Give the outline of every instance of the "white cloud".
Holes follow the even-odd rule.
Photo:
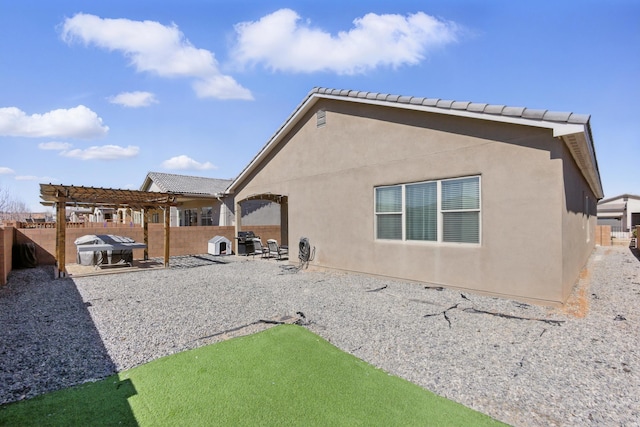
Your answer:
[[[105,145],[103,146],[93,146],[86,149],[75,149],[61,152],[60,155],[67,157],[83,160],[113,160],[134,157],[139,153],[139,147],[133,146],[123,147],[115,145]]]
[[[58,137],[87,139],[104,136],[110,129],[102,124],[102,120],[95,112],[82,105],[68,109],[58,109],[42,114],[29,115],[15,107],[0,108],[0,136],[39,137]]]
[[[16,172],[12,169],[7,167],[0,167],[0,174],[6,174],[6,175],[10,174],[14,174]]]
[[[124,92],[112,97],[109,97],[108,99],[110,103],[117,104],[127,107],[136,108],[141,107],[145,107],[158,102],[158,101],[153,93],[140,91],[136,91],[134,92]]]
[[[70,149],[72,146],[72,144],[64,142],[60,142],[52,141],[50,142],[42,143],[38,144],[38,148],[42,150],[55,150],[59,151],[66,150]]]
[[[370,13],[353,21],[353,28],[333,35],[321,29],[311,27],[308,23],[301,22],[301,17],[292,9],[281,9],[254,22],[244,22],[236,25],[237,43],[234,58],[240,64],[263,64],[268,68],[279,71],[306,72],[331,71],[340,74],[358,74],[382,66],[398,67],[404,65],[413,65],[422,61],[430,50],[454,42],[459,31],[458,26],[454,22],[440,20],[422,12],[405,16],[394,14],[379,15]]]
[[[242,98],[238,97],[236,91],[230,89],[235,83],[232,77],[220,74],[206,78],[200,79],[193,82],[192,86],[199,98],[205,98],[210,97],[220,99],[253,99],[252,95],[247,90],[247,96]]]
[[[194,47],[185,37],[175,24],[166,26],[154,21],[136,21],[125,19],[103,19],[94,15],[79,13],[64,21],[62,29],[62,39],[68,43],[78,39],[87,45],[91,44],[112,51],[121,51],[131,62],[138,72],[151,72],[163,77],[183,77],[195,79],[193,86],[198,96],[205,97],[245,99],[253,99],[250,91],[239,84],[231,77],[222,74],[219,70],[217,61],[212,52]],[[217,81],[217,85],[211,85],[210,81]]]
[[[203,170],[216,169],[216,166],[209,162],[201,163],[185,155],[180,155],[166,160],[162,163],[162,167],[166,169],[179,170]]]
[[[16,175],[15,180],[24,181],[31,181],[46,182],[50,183],[60,181],[56,178],[54,178],[46,176],[40,177],[32,175],[20,175],[22,176],[17,176]]]

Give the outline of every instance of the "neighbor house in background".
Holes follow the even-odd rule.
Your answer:
[[[246,200],[267,200],[281,203],[282,243],[288,243],[292,261],[299,257],[298,239],[305,236],[316,249],[313,266],[430,283],[546,304],[564,303],[595,245],[596,203],[603,195],[588,116],[524,108],[354,91],[314,88],[228,188],[237,205]],[[241,230],[245,223],[237,220],[236,229]]]
[[[634,228],[640,224],[640,195],[623,194],[618,196],[605,199],[599,201],[597,208],[598,225],[608,225],[612,227],[612,232],[618,234],[628,234]],[[628,236],[617,236],[620,237],[630,237]]]
[[[171,208],[170,221],[170,226],[227,225],[233,225],[233,215],[223,201],[224,193],[231,180],[220,179],[192,176],[155,172],[149,172],[140,188],[141,191],[154,191],[178,194],[177,199],[179,206]],[[161,214],[156,214],[159,218],[154,218],[152,213],[152,222],[162,222]]]
[[[232,181],[230,180],[155,172],[149,172],[140,188],[143,191],[156,191],[176,194],[178,206],[171,208],[170,226],[204,226],[208,225],[221,226],[232,226],[235,221],[233,197],[227,195],[225,191]],[[279,206],[266,201],[249,201],[243,207],[244,223],[254,225],[271,225],[278,224],[279,218]],[[154,212],[150,222],[162,222],[162,215]]]

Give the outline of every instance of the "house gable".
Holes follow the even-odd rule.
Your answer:
[[[418,111],[457,117],[465,117],[492,122],[505,123],[550,129],[554,137],[559,138],[565,143],[589,186],[597,199],[602,199],[603,193],[588,115],[515,107],[429,98],[392,95],[370,92],[321,88],[314,88],[300,104],[260,151],[230,185],[227,191],[234,192],[259,164],[267,158],[272,150],[294,129],[299,126],[299,121],[304,119],[309,112],[325,111],[316,104],[322,100],[330,100],[347,102],[355,104],[384,106],[407,111]]]

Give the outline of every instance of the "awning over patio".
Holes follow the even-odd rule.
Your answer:
[[[288,245],[288,196],[279,194],[267,193],[262,193],[258,194],[254,194],[247,197],[242,200],[236,200],[235,207],[236,219],[235,223],[236,229],[236,236],[242,229],[242,202],[254,200],[264,200],[279,204],[280,206],[280,218],[281,236],[280,243],[284,245]],[[238,248],[236,246],[236,252],[238,252]]]

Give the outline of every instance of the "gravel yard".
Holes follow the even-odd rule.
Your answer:
[[[597,247],[569,305],[563,309],[545,308],[453,290],[358,275],[292,269],[281,262],[239,257],[218,258],[214,263],[209,256],[171,260],[173,268],[55,280],[49,267],[12,271],[7,285],[0,288],[0,404],[30,397],[127,369],[166,355],[270,327],[262,321],[297,315],[303,325],[338,347],[389,372],[515,426],[640,425],[640,260],[626,247]]]

